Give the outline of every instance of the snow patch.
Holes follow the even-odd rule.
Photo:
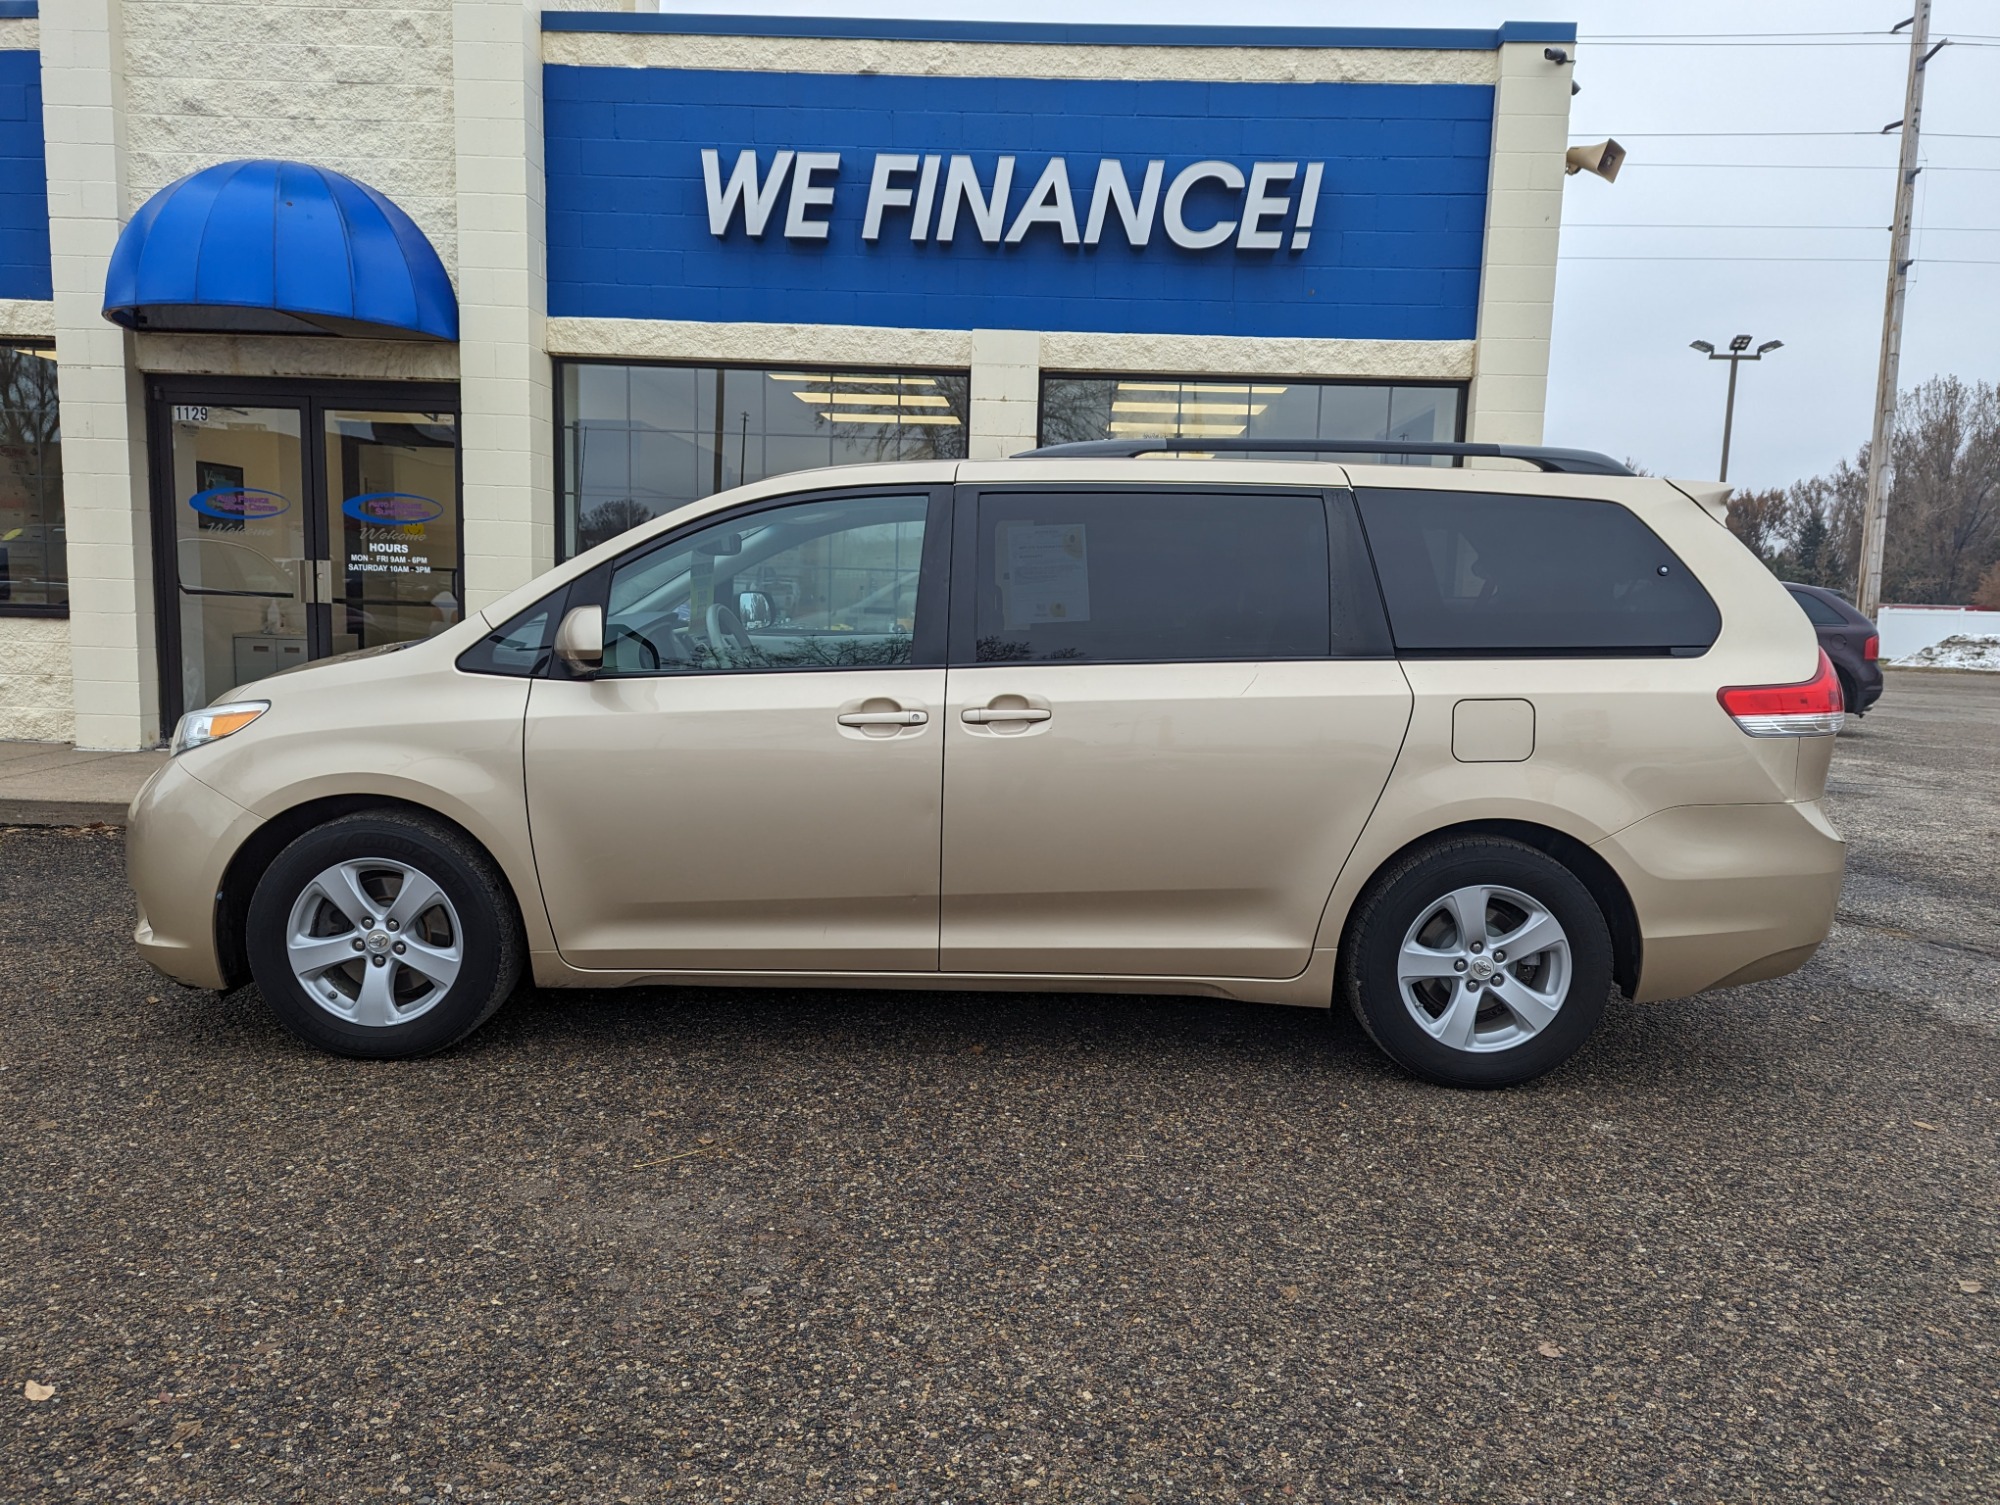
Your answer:
[[[2000,635],[1954,635],[1914,653],[1895,660],[1896,666],[1911,667],[1965,669],[2000,672]]]

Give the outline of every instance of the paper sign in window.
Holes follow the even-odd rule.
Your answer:
[[[999,524],[999,583],[1004,627],[1009,630],[1061,623],[1089,622],[1090,608],[1086,530],[1083,523],[1050,525],[1012,522]]]

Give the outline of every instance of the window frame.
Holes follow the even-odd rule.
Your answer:
[[[622,567],[710,528],[791,506],[853,500],[882,500],[902,496],[925,499],[924,540],[920,554],[918,598],[910,661],[893,665],[836,665],[778,668],[721,668],[610,675],[610,682],[699,679],[729,676],[879,672],[945,667],[946,624],[949,619],[949,543],[952,535],[953,491],[951,484],[931,482],[900,487],[876,485],[821,488],[764,498],[710,512],[619,552],[558,589],[569,592],[562,614],[591,605],[607,612],[611,578]],[[576,673],[554,653],[540,677],[574,681],[595,681],[596,673]]]
[[[1053,381],[1138,381],[1251,386],[1281,382],[1318,387],[1341,387],[1383,389],[1448,389],[1458,394],[1454,430],[1447,442],[1465,442],[1469,410],[1469,381],[1442,379],[1403,380],[1349,377],[1325,377],[1292,373],[1276,375],[1266,372],[1253,374],[1120,370],[1078,370],[1042,368],[1037,381],[1035,430],[1037,447],[1051,443],[1046,432],[1048,384]],[[1352,453],[1329,453],[1311,457],[1333,463],[1359,463],[1354,456],[1374,452],[1359,449]],[[1427,468],[1459,468],[1464,466],[1464,457],[1450,457],[1447,466]],[[1388,463],[1414,464],[1419,457],[1389,458]],[[1248,454],[1231,458],[1257,458]],[[1103,435],[1114,440],[1119,435]]]
[[[1029,493],[1100,496],[1157,494],[1172,491],[1213,498],[1260,496],[1317,497],[1322,504],[1328,543],[1326,568],[1329,650],[1313,655],[1121,658],[982,661],[977,658],[977,617],[979,592],[975,583],[950,594],[949,667],[954,669],[1047,668],[1282,662],[1294,663],[1394,661],[1396,655],[1385,603],[1350,488],[1343,486],[1262,485],[1251,483],[1204,483],[1192,476],[1188,481],[1118,482],[1071,481],[962,483],[955,488],[951,568],[954,580],[978,581],[979,503],[984,496],[1017,496]],[[1380,652],[1334,653],[1333,632],[1339,618],[1334,599],[1335,553],[1342,530],[1336,526],[1336,513],[1345,510],[1346,532],[1362,551],[1349,565],[1360,600],[1371,606]]]
[[[566,407],[564,374],[567,368],[589,366],[710,371],[798,372],[816,374],[878,375],[884,377],[962,376],[967,382],[967,420],[964,436],[969,455],[971,433],[972,369],[968,366],[934,365],[906,365],[886,369],[867,361],[830,364],[822,361],[794,362],[630,358],[616,355],[564,356],[551,357],[552,411],[554,420],[552,486],[555,510],[556,562],[562,564],[590,550],[570,547],[573,522],[580,532],[581,517],[570,518],[571,501],[566,490],[570,415]],[[721,493],[713,490],[690,501],[702,502]],[[741,484],[760,484],[770,476]],[[962,458],[937,463],[964,463]]]
[[[71,594],[72,578],[68,567],[67,500],[65,486],[57,508],[64,533],[64,573],[62,579],[63,600],[59,603],[0,600],[0,618],[10,618],[67,620],[71,615]],[[49,354],[37,358],[46,359],[53,370],[56,344],[51,338],[11,337],[0,338],[0,343],[9,349],[23,352],[44,351]],[[58,403],[57,474],[60,482],[62,477],[60,408]],[[44,529],[50,525],[44,520]]]

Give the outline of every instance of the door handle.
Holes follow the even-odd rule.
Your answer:
[[[1039,722],[1051,719],[1052,712],[1047,709],[1028,707],[989,708],[967,709],[961,712],[961,718],[965,723],[977,725],[1008,722]]]
[[[898,710],[896,711],[856,712],[841,714],[837,718],[840,725],[857,727],[876,726],[920,726],[928,723],[928,713],[922,710]]]

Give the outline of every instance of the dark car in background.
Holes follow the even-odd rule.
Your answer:
[[[1884,682],[1879,663],[1879,637],[1876,626],[1849,601],[1835,590],[1786,581],[1786,587],[1813,624],[1821,646],[1833,663],[1839,678],[1847,712],[1861,717],[1881,696]]]

